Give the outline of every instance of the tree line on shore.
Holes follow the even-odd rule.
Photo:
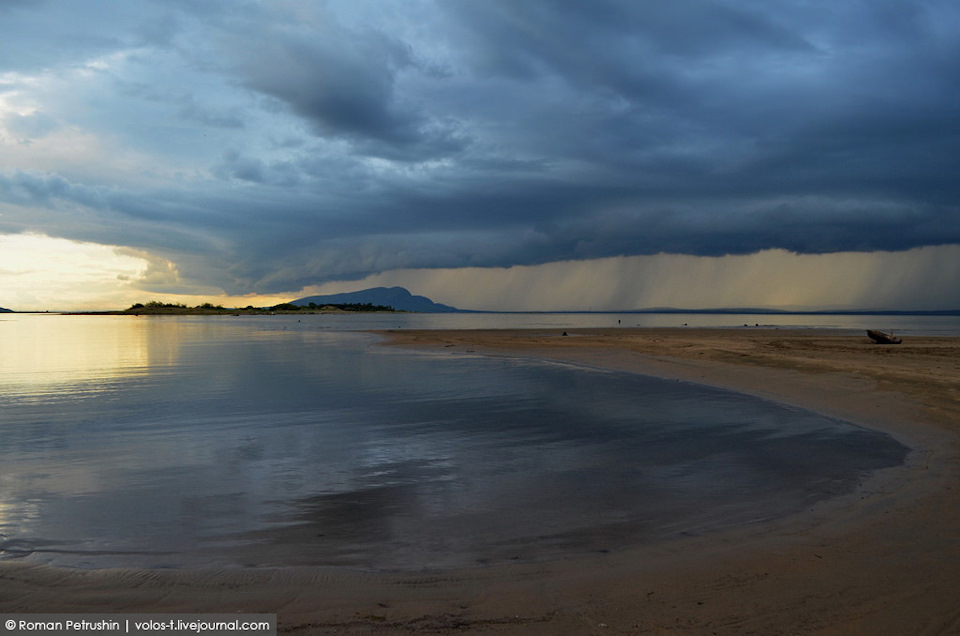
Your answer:
[[[157,301],[151,301],[146,303],[136,303],[119,313],[136,314],[216,314],[220,313],[235,314],[241,313],[250,314],[262,314],[296,312],[311,313],[333,311],[360,312],[392,312],[396,311],[393,307],[368,303],[349,303],[317,305],[313,302],[302,306],[291,303],[282,303],[268,307],[259,307],[249,306],[242,308],[228,308],[210,303],[205,303],[192,307],[179,303],[165,303]]]

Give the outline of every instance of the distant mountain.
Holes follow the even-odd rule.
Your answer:
[[[318,305],[350,304],[354,303],[390,306],[396,310],[427,313],[458,312],[457,308],[434,302],[426,297],[412,294],[406,289],[402,287],[377,287],[360,291],[336,294],[305,297],[291,302],[291,304],[302,306],[308,305],[312,302]]]
[[[11,313],[14,311],[12,310],[0,307],[0,313],[6,313],[4,312]]]

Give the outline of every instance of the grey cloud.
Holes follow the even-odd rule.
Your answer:
[[[4,19],[0,41],[0,58],[5,66],[14,65],[17,70],[42,71],[59,65],[74,64],[81,60],[139,42],[141,38],[136,32],[140,25],[149,23],[153,16],[144,16],[136,6],[122,0],[102,0],[94,4],[46,0],[35,2],[8,2],[0,5]]]
[[[51,124],[85,126],[155,160],[171,174],[139,186],[107,173],[8,170],[0,175],[0,196],[12,204],[43,209],[42,222],[5,214],[0,223],[86,238],[120,231],[132,248],[158,251],[180,265],[180,276],[238,293],[274,291],[401,267],[509,266],[568,259],[673,252],[705,255],[744,254],[776,247],[803,253],[907,248],[960,242],[960,158],[960,10],[951,1],[769,2],[688,0],[679,2],[470,1],[401,3],[328,2],[295,4],[154,2],[146,14],[128,7],[96,24],[81,16],[63,48],[44,56],[43,65],[53,74],[68,54],[78,61],[113,50],[137,51],[133,63],[110,69],[110,81],[70,93],[70,108],[45,120],[7,116],[7,130],[53,135]],[[28,16],[47,17],[55,33],[70,32],[71,3],[16,8],[18,46],[52,42]],[[12,57],[9,70],[35,70],[38,61]]]
[[[17,171],[9,176],[0,174],[0,191],[4,192],[8,201],[22,205],[32,203],[46,204],[52,200],[66,198],[99,208],[101,202],[95,193],[95,189],[80,185],[73,184],[59,175],[41,174]]]
[[[714,62],[760,54],[767,56],[781,52],[808,52],[813,48],[803,37],[781,26],[758,10],[738,7],[734,4],[694,0],[665,3],[635,3],[604,0],[588,3],[564,0],[529,3],[466,3],[444,6],[473,41],[474,47],[468,54],[478,71],[499,73],[527,80],[546,72],[553,72],[584,85],[606,85],[628,93],[647,93],[656,97],[655,89],[675,83],[682,79],[665,72],[678,63],[698,63],[708,59]]]
[[[254,90],[278,99],[310,123],[319,135],[349,140],[359,154],[399,160],[431,158],[457,152],[465,146],[465,138],[459,133],[455,122],[429,116],[418,103],[418,97],[401,94],[397,89],[398,75],[415,66],[409,46],[378,30],[348,31],[337,24],[332,15],[322,29],[308,32],[286,25],[250,25],[229,35],[225,46],[241,82]]]
[[[265,181],[264,169],[263,162],[258,159],[240,156],[236,151],[226,153],[223,164],[217,170],[224,175],[245,181],[260,183]]]
[[[55,129],[60,125],[52,118],[42,113],[34,113],[27,115],[20,115],[12,112],[5,117],[3,123],[8,130],[18,137],[18,142],[23,143],[29,143],[30,140],[42,138]]]

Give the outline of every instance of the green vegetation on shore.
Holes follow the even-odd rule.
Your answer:
[[[283,303],[270,307],[257,307],[249,306],[242,308],[227,308],[209,303],[205,303],[192,307],[177,303],[164,303],[156,301],[151,301],[146,303],[137,303],[124,310],[95,312],[80,312],[82,313],[116,315],[235,315],[246,314],[263,315],[293,313],[324,313],[377,312],[395,312],[392,307],[367,303],[327,304],[320,306],[312,302],[303,306],[287,303]]]

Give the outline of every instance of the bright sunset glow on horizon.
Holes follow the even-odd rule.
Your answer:
[[[208,302],[230,307],[267,306],[286,301],[289,297],[261,296],[233,297],[212,294],[205,295],[194,289],[183,288],[183,292],[150,290],[161,278],[176,283],[176,273],[171,264],[161,264],[159,268],[141,254],[126,248],[50,238],[42,235],[0,235],[0,275],[3,281],[4,307],[18,311],[71,311],[123,309],[137,302],[156,300],[162,302],[185,302],[193,306]]]

